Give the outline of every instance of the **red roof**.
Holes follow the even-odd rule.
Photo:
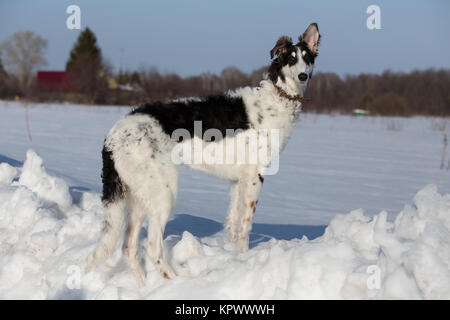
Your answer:
[[[72,90],[72,86],[69,80],[68,73],[64,71],[37,71],[37,82],[39,86],[49,90],[57,90],[70,91]]]

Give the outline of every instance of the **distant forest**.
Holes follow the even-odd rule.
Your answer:
[[[312,100],[304,105],[304,111],[309,112],[329,113],[333,112],[350,113],[357,108],[367,110],[372,114],[387,115],[429,115],[450,116],[450,70],[431,70],[415,71],[408,73],[398,73],[386,71],[380,75],[372,74],[349,75],[342,78],[334,73],[314,73],[304,96]],[[124,73],[118,76],[119,83],[134,83],[142,89],[142,96],[137,96],[134,100],[167,100],[180,97],[201,96],[218,93],[244,86],[257,86],[268,67],[261,68],[249,74],[243,72],[236,68],[231,67],[223,70],[220,75],[208,74],[183,78],[176,74],[162,74],[155,69],[139,73]]]
[[[143,67],[139,70],[114,72],[110,64],[103,58],[95,34],[87,27],[79,36],[74,44],[67,61],[65,71],[35,73],[45,65],[44,50],[47,45],[47,41],[31,31],[17,32],[0,45],[0,99],[10,99],[45,102],[67,102],[103,105],[123,105],[136,106],[143,102],[162,101],[185,97],[193,97],[211,95],[246,86],[257,86],[262,79],[268,67],[263,67],[250,73],[245,73],[234,67],[225,68],[220,74],[204,73],[196,76],[182,77],[175,73],[162,73],[156,67],[148,68]],[[398,115],[402,116],[421,115],[450,116],[450,69],[440,70],[430,69],[405,73],[386,71],[381,74],[367,74],[339,76],[334,73],[314,73],[304,96],[312,100],[304,104],[304,111],[326,113],[334,112],[349,113],[356,109],[362,109],[374,115]]]
[[[333,112],[350,113],[357,108],[366,110],[375,115],[398,115],[402,116],[421,115],[450,116],[450,70],[430,70],[401,73],[386,71],[379,75],[375,74],[348,75],[342,78],[334,73],[314,73],[304,96],[312,100],[304,105],[304,112],[328,113]],[[162,101],[183,97],[202,96],[219,93],[245,86],[257,86],[267,68],[264,67],[247,74],[234,67],[230,67],[223,70],[220,74],[204,73],[198,76],[182,77],[174,73],[161,73],[155,67],[137,72],[122,72],[114,76],[111,72],[108,77],[99,77],[94,85],[95,89],[84,92],[64,92],[48,90],[39,87],[35,80],[25,96],[21,91],[17,80],[13,77],[0,77],[0,98],[9,99],[20,96],[32,101],[66,101],[79,103],[135,106],[143,102]],[[110,86],[111,78],[116,85]]]

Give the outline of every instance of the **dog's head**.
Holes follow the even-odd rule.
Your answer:
[[[296,93],[303,93],[312,74],[314,66],[314,61],[318,54],[318,48],[320,37],[318,27],[316,23],[312,23],[298,39],[298,43],[294,45],[291,38],[285,36],[281,36],[270,53],[271,60],[275,57],[269,69],[268,75],[270,80],[275,84],[281,85],[288,88]]]

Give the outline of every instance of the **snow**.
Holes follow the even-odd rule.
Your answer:
[[[17,168],[12,167],[12,166],[5,162],[6,163],[0,163],[0,184],[5,184],[7,185],[12,182],[13,178],[17,176],[18,172]]]
[[[275,175],[266,177],[254,221],[259,224],[312,225],[327,225],[336,214],[345,213],[357,208],[364,208],[367,215],[372,216],[383,210],[387,210],[389,220],[393,220],[395,216],[412,197],[427,184],[436,184],[441,192],[450,193],[450,170],[439,170],[442,154],[444,133],[450,136],[450,120],[445,118],[419,117],[406,118],[384,117],[360,117],[336,115],[319,115],[302,113],[285,149],[280,157],[280,171]],[[25,106],[21,103],[0,101],[0,161],[18,167],[23,164],[27,150],[31,148],[43,157],[49,172],[64,178],[71,188],[101,192],[101,151],[104,138],[115,122],[130,111],[129,107],[90,106],[67,104],[29,104]],[[229,183],[204,173],[183,167],[180,171],[178,199],[173,212],[189,214],[223,223],[228,206],[228,195]],[[28,113],[30,141],[26,123]],[[213,203],[216,210],[208,210]],[[447,149],[446,165],[450,153]]]
[[[412,118],[358,117],[303,114],[280,160],[280,173],[267,177],[260,199],[247,253],[234,252],[222,229],[228,202],[228,184],[207,175],[187,169],[181,169],[179,196],[172,221],[167,224],[165,243],[168,259],[178,276],[171,280],[164,279],[145,258],[146,225],[140,235],[141,260],[147,272],[146,284],[140,290],[118,247],[112,257],[89,273],[84,272],[86,258],[99,239],[103,225],[103,211],[100,199],[100,153],[104,136],[115,121],[128,112],[130,108],[34,104],[25,107],[18,103],[0,102],[0,299],[352,299],[450,299],[450,170],[439,170],[442,154],[442,139],[450,127],[434,125],[448,119],[418,117]],[[28,112],[31,142],[24,121]]]
[[[42,164],[42,160],[33,150],[29,150],[26,155],[27,157],[22,169],[19,181],[20,184],[26,187],[30,190],[38,194],[42,198],[50,202],[57,204],[60,208],[65,209],[69,207],[72,201],[69,192],[69,188],[65,181],[59,178],[48,175]]]
[[[99,193],[85,191],[69,192],[68,184],[62,179],[47,173],[39,156],[29,149],[23,167],[14,169],[10,166],[0,166],[3,176],[7,175],[0,188],[0,299],[263,299],[450,299],[450,194],[441,195],[435,185],[426,186],[415,195],[412,205],[406,205],[393,222],[387,221],[387,213],[383,211],[373,217],[366,216],[362,209],[334,216],[322,236],[312,240],[305,237],[288,240],[273,239],[255,244],[246,254],[233,251],[222,230],[209,236],[197,237],[187,231],[166,237],[165,244],[169,260],[179,276],[171,280],[164,279],[150,263],[146,263],[147,277],[145,286],[139,289],[119,250],[103,265],[86,274],[84,273],[85,261],[101,234],[103,214]],[[141,252],[145,251],[145,236],[143,231],[140,242]]]

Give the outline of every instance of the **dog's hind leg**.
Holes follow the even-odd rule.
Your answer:
[[[113,156],[113,152],[105,145],[102,151],[103,166],[102,171],[103,193],[102,198],[102,202],[105,214],[104,228],[102,237],[96,248],[88,258],[87,260],[86,273],[95,265],[102,262],[112,254],[116,247],[122,233],[124,222],[124,211],[126,203],[126,188],[116,169],[116,165]]]
[[[172,164],[163,166],[155,172],[155,180],[150,182],[153,186],[152,191],[146,199],[150,198],[148,204],[151,208],[148,229],[148,242],[147,253],[156,268],[165,278],[169,279],[174,277],[175,273],[166,260],[163,244],[163,239],[165,227],[171,213],[172,208],[175,203],[177,193],[178,175],[177,168]]]
[[[138,281],[142,278],[140,266],[136,260],[137,238],[142,217],[134,215],[136,210],[141,211],[144,218],[149,218],[148,235],[148,253],[157,270],[164,276],[168,278],[175,276],[175,274],[166,261],[164,257],[163,248],[163,236],[166,223],[169,217],[176,198],[178,178],[178,168],[171,160],[171,156],[170,149],[166,151],[162,145],[156,145],[155,141],[152,146],[148,146],[142,145],[131,150],[133,152],[121,152],[117,159],[117,167],[121,178],[127,188],[127,195],[129,194],[133,201],[132,212],[130,212],[130,223],[129,235],[127,238],[128,251],[123,251],[133,272],[137,275]]]
[[[129,266],[136,278],[139,286],[143,286],[145,281],[145,273],[142,267],[139,262],[138,257],[138,245],[139,235],[143,221],[146,216],[144,211],[141,205],[138,200],[131,196],[129,196],[127,205],[128,217],[128,225],[126,230],[125,243],[123,248],[123,252],[124,256],[127,261]]]
[[[124,220],[125,199],[119,199],[114,202],[104,205],[105,215],[105,219],[103,233],[102,237],[95,250],[92,252],[87,261],[86,272],[89,272],[93,266],[104,261],[113,253],[122,234],[124,224]]]
[[[168,207],[164,208],[161,208],[160,214],[156,214],[151,216],[149,221],[148,234],[148,244],[147,253],[149,257],[153,263],[155,267],[161,274],[164,278],[169,279],[173,278],[175,276],[175,272],[173,270],[169,265],[166,259],[163,243],[163,238],[165,226],[167,222],[168,218]]]

